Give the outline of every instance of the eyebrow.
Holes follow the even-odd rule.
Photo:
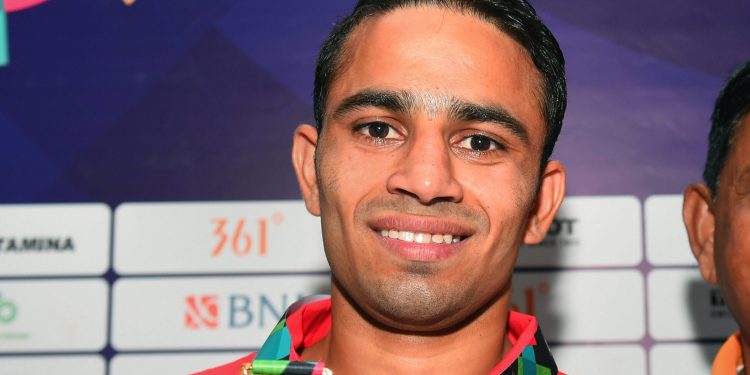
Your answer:
[[[349,113],[359,109],[370,107],[380,108],[399,113],[407,113],[413,110],[415,106],[414,97],[408,93],[386,90],[364,89],[351,96],[347,97],[333,112],[332,116],[335,118],[341,118]]]
[[[371,107],[384,109],[392,112],[404,114],[412,113],[416,110],[418,102],[429,111],[437,111],[438,107],[447,107],[448,118],[453,121],[474,122],[488,122],[499,126],[508,130],[525,144],[529,144],[529,134],[525,125],[501,106],[493,105],[478,104],[454,98],[421,98],[409,92],[373,89],[364,89],[346,98],[332,113],[332,117],[339,119],[348,114],[359,109]]]
[[[453,120],[468,122],[486,122],[501,126],[509,131],[526,144],[530,143],[527,129],[522,122],[513,116],[506,110],[500,106],[490,105],[481,105],[460,101],[455,101],[451,106],[449,114],[449,118]]]

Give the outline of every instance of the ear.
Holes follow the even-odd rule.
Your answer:
[[[716,271],[714,257],[714,241],[715,219],[714,213],[712,209],[712,195],[709,188],[704,184],[697,183],[689,186],[684,192],[683,213],[683,218],[688,234],[691,249],[698,263],[702,275],[705,280],[713,284],[717,283]]]
[[[532,210],[530,214],[524,239],[524,244],[535,244],[540,242],[545,238],[547,231],[553,220],[561,205],[565,194],[566,176],[566,172],[564,166],[558,161],[548,161],[540,181],[539,190]]]
[[[316,216],[320,216],[319,190],[316,173],[315,160],[315,153],[317,145],[318,135],[316,128],[308,124],[302,124],[296,128],[294,134],[292,152],[292,160],[302,195],[305,201],[307,209],[310,213]]]

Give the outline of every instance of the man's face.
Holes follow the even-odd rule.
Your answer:
[[[750,238],[750,156],[750,116],[746,115],[737,127],[719,179],[715,199],[705,184],[694,184],[686,189],[683,212],[692,250],[696,257],[703,277],[708,281],[719,286],[728,308],[740,326],[745,338],[750,337],[750,301],[747,297],[750,293]]]
[[[400,9],[361,24],[347,42],[345,67],[333,83],[327,100],[325,126],[318,140],[308,127],[301,130],[317,147],[316,180],[307,187],[306,200],[310,211],[321,216],[325,249],[334,277],[334,295],[339,291],[377,321],[401,329],[443,329],[459,323],[492,302],[507,298],[513,268],[520,242],[541,240],[560,202],[535,202],[545,127],[540,104],[540,76],[522,47],[495,27],[472,16],[430,7]],[[564,170],[555,162],[555,196],[562,197]],[[540,220],[534,216],[539,206],[552,213]],[[298,173],[311,175],[309,167],[298,167]]]
[[[750,116],[746,116],[737,129],[733,142],[720,177],[713,209],[715,220],[714,245],[714,254],[717,280],[728,307],[745,332],[750,334],[750,263]]]

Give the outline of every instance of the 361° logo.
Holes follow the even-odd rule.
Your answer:
[[[249,254],[254,250],[261,256],[265,256],[268,251],[268,229],[269,219],[265,218],[261,218],[254,222],[248,220],[243,218],[233,220],[225,217],[212,219],[211,221],[214,227],[213,234],[217,239],[211,254],[214,258],[220,256],[225,250],[229,250],[237,256],[245,256]],[[276,225],[283,223],[284,219],[282,213],[275,213],[270,217],[270,222]]]
[[[15,304],[11,301],[3,298],[2,294],[0,294],[0,324],[8,324],[12,322],[16,317],[17,313],[17,309]]]

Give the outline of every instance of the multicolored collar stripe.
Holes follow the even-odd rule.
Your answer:
[[[332,372],[326,368],[323,362],[289,361],[290,357],[292,345],[292,337],[289,329],[287,325],[287,317],[306,304],[327,298],[327,296],[311,296],[298,301],[288,308],[280,320],[276,325],[251,364],[243,365],[243,371],[242,375],[332,375]]]
[[[253,371],[242,375],[331,375],[330,370],[326,369],[322,362],[302,362],[290,361],[291,350],[293,345],[292,335],[287,325],[287,317],[306,305],[330,297],[324,296],[311,296],[297,302],[291,306],[273,329],[270,335],[258,352],[253,363]],[[537,325],[532,342],[525,346],[516,360],[501,373],[491,375],[558,375],[558,370],[541,330]],[[263,370],[272,372],[260,372]],[[272,365],[276,367],[268,367]]]
[[[558,375],[558,370],[556,364],[550,353],[549,349],[539,326],[534,336],[537,345],[526,345],[517,360],[510,367],[503,371],[501,375]]]
[[[249,363],[242,364],[241,375],[332,375],[332,371],[326,368],[323,362],[292,361],[284,360],[268,360],[256,359]]]

